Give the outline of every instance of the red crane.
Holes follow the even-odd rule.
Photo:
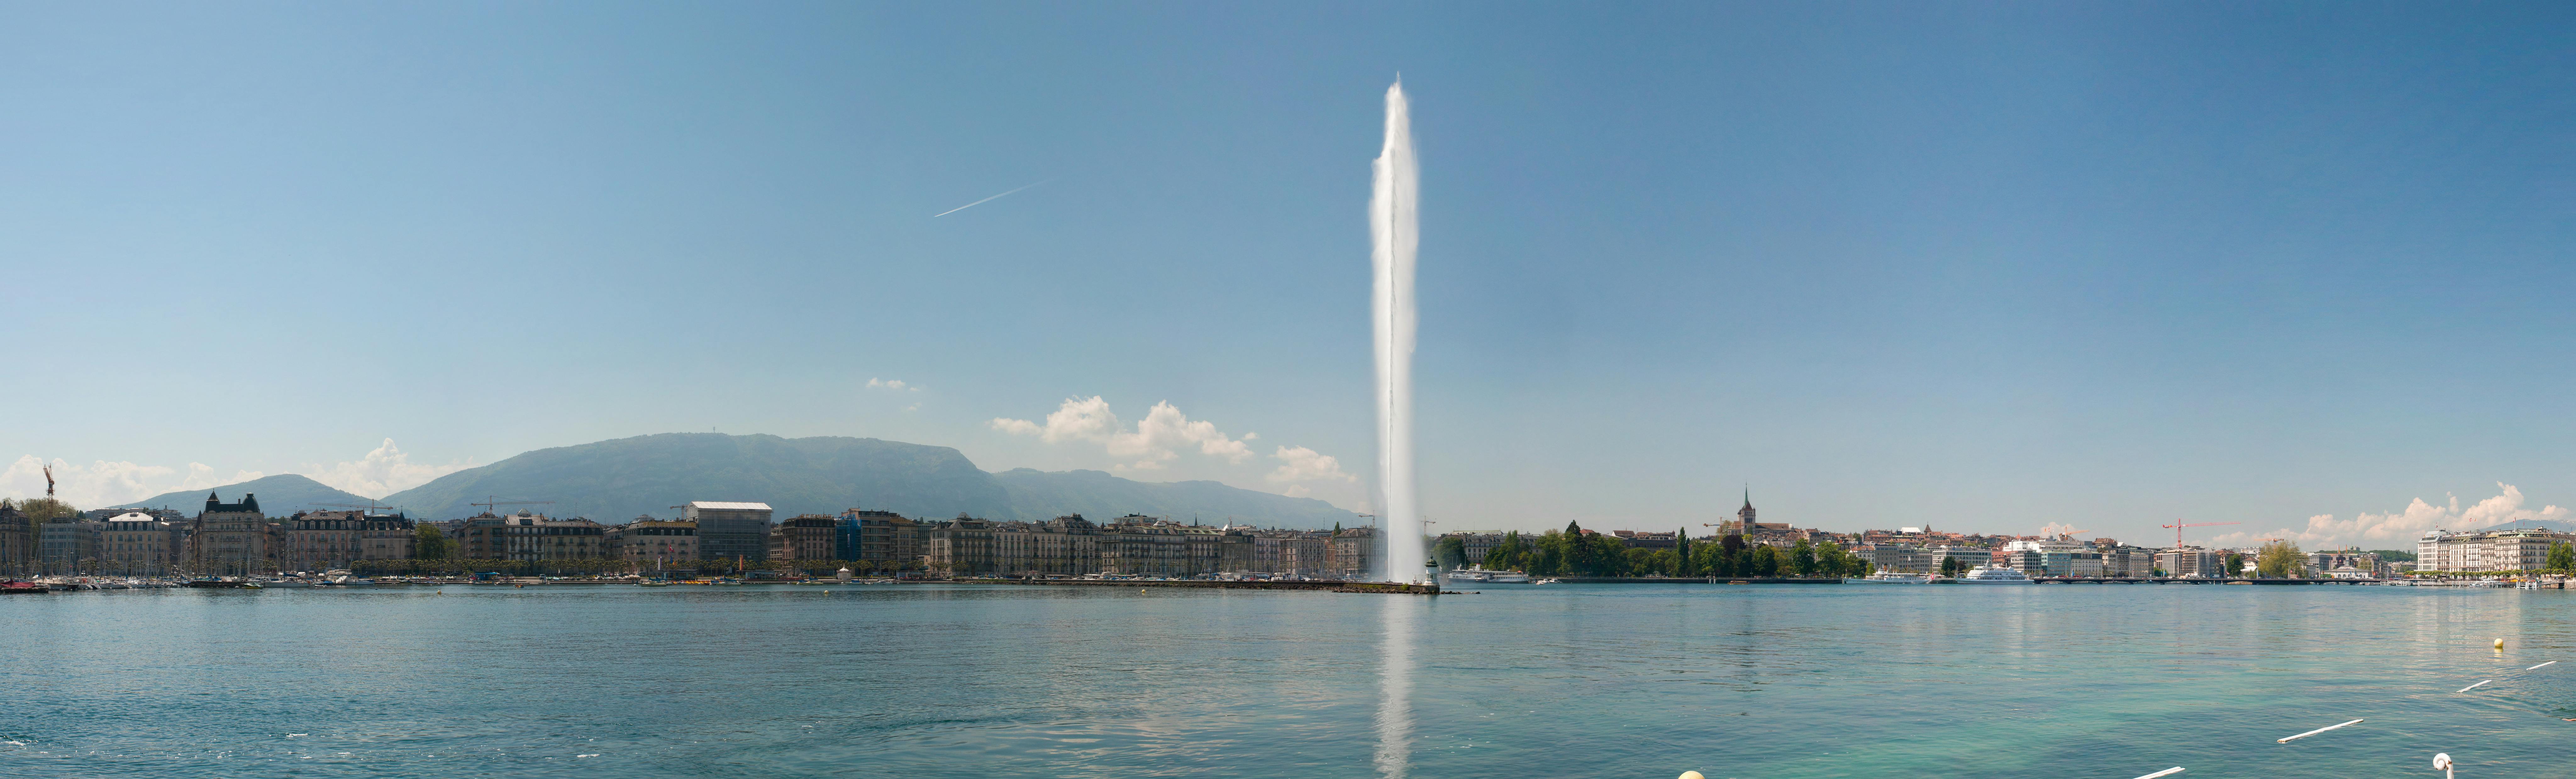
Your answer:
[[[2182,546],[2182,528],[2204,526],[2234,525],[2243,523],[2236,522],[2183,523],[2178,518],[2177,524],[2160,525],[2159,527],[2176,529],[2177,536],[2176,547]]]
[[[44,464],[42,469],[47,482],[47,487],[46,496],[49,500],[55,497],[55,481],[51,473],[50,464]]]

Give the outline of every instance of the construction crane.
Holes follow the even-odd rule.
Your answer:
[[[51,473],[51,468],[50,464],[44,464],[42,470],[47,482],[46,496],[49,501],[55,497],[55,481]]]
[[[2180,519],[2176,519],[2177,524],[2159,525],[2163,528],[2176,529],[2176,547],[2182,547],[2182,528],[2190,527],[2211,526],[2232,525],[2243,524],[2239,522],[2218,522],[2196,523],[2183,523]]]
[[[2093,532],[2088,529],[2071,529],[2069,530],[2059,531],[2058,535],[2060,540],[2072,541],[2076,533]]]

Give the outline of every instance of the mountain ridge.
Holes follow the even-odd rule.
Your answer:
[[[549,500],[551,505],[531,507],[556,516],[586,516],[604,523],[621,523],[640,515],[672,516],[688,500],[751,501],[769,503],[781,518],[807,513],[832,514],[851,508],[889,510],[910,516],[936,518],[964,513],[997,520],[1038,520],[1073,512],[1100,517],[1137,513],[1295,527],[1325,527],[1357,516],[1323,501],[1242,489],[1211,481],[1139,482],[1096,471],[1047,472],[1024,469],[987,473],[953,448],[865,438],[822,436],[790,439],[767,434],[665,433],[534,450],[484,466],[459,471],[382,499],[419,517],[448,518],[480,512],[472,503],[493,500]]]
[[[238,502],[244,493],[252,494],[259,499],[263,512],[276,516],[317,508],[338,508],[327,504],[367,505],[382,503],[334,488],[304,476],[290,473],[267,476],[253,480],[203,489],[178,490],[140,500],[112,504],[101,508],[170,508],[192,513],[202,508],[207,494],[216,492],[227,502]]]

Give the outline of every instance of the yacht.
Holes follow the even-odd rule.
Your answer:
[[[1932,574],[1894,572],[1880,571],[1861,579],[1847,580],[1864,583],[1913,584],[1927,584],[1933,582]]]
[[[2016,569],[1984,566],[1978,566],[1956,579],[1963,584],[2030,584],[2029,578]]]

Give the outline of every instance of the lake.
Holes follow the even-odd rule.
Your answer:
[[[2576,746],[2576,662],[2524,669],[2576,655],[2576,591],[2318,586],[1848,586],[1504,585],[1441,598],[1300,592],[932,585],[689,587],[394,587],[349,591],[106,591],[0,598],[0,772],[12,776],[335,776],[1472,777],[1827,777],[1831,776],[2134,777],[2178,765],[2191,777],[2426,775],[2435,752],[2451,753],[2463,778],[2567,775]],[[2274,739],[2357,718],[2367,722],[2283,745]]]

